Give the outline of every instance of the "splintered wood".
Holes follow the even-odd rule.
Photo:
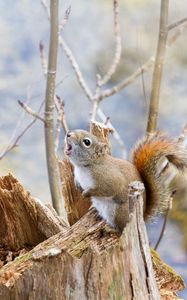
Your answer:
[[[46,238],[38,229],[37,224],[37,213],[36,208],[31,198],[29,193],[25,191],[16,178],[9,174],[10,175],[0,178],[0,244],[4,247],[8,247],[13,250],[23,249],[26,246],[35,246]]]
[[[13,175],[11,174],[4,177],[0,177],[0,264],[1,266],[8,262],[13,260],[14,258],[27,252],[35,246],[49,237],[57,233],[65,228],[53,208],[49,208],[36,199],[31,197],[29,193],[25,191],[23,187]]]

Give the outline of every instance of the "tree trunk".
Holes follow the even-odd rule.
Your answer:
[[[30,196],[13,176],[10,175],[0,179],[0,212],[4,225],[0,227],[0,246],[8,256],[0,257],[2,266],[0,270],[0,299],[4,300],[49,299],[55,300],[74,299],[103,299],[131,299],[135,300],[160,299],[153,271],[149,246],[144,222],[142,216],[142,199],[141,194],[136,185],[131,188],[130,198],[135,202],[134,212],[130,214],[130,220],[121,236],[111,230],[97,215],[96,211],[92,209],[70,228],[65,227],[54,211],[45,206]],[[162,288],[162,299],[176,299],[173,292],[183,287],[183,281],[175,275],[175,285],[171,284],[171,270],[164,267],[163,278],[161,278],[159,265],[155,258],[154,261],[157,281],[160,291]],[[166,294],[170,293],[170,298],[166,298]],[[27,250],[35,245],[31,251]],[[164,281],[167,276],[170,280]],[[15,228],[17,220],[19,225]]]

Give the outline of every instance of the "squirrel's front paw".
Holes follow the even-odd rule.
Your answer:
[[[79,181],[74,180],[75,187],[76,187],[82,194],[83,190],[81,186],[78,182]]]
[[[87,189],[82,192],[82,196],[86,198],[87,197],[91,197],[92,196],[91,189]]]

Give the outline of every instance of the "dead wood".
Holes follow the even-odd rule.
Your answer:
[[[60,220],[55,212],[42,204],[39,200],[31,197],[29,192],[26,192],[22,186],[15,177],[11,174],[0,178],[0,245],[11,250],[18,250],[35,246],[50,236],[58,232],[64,228],[63,224]]]
[[[141,300],[160,299],[154,277],[150,253],[145,226],[142,216],[142,198],[135,193],[135,211],[130,218],[129,223],[121,236],[111,230],[97,214],[95,210],[91,210],[70,228],[65,228],[55,212],[31,197],[24,189],[15,177],[8,175],[0,179],[1,207],[0,214],[6,216],[5,221],[9,223],[7,236],[14,236],[6,239],[0,230],[1,243],[6,242],[7,249],[6,258],[8,263],[0,268],[0,300],[45,299],[119,299],[134,299]],[[166,276],[165,295],[170,293],[170,298],[160,298],[164,299],[177,299],[173,292],[172,280],[168,281],[170,271],[166,267],[162,274],[155,267],[157,282],[162,282],[162,286],[158,284],[159,288],[163,289]],[[33,246],[38,241],[52,235],[52,236],[35,247],[25,254],[26,250],[17,250],[17,259],[11,251],[8,242],[12,243],[18,238],[17,247],[24,246],[26,242]],[[17,236],[14,226],[10,226],[11,220],[14,224],[17,217],[19,225],[22,216],[22,230]],[[178,277],[175,291],[184,287],[183,281]],[[33,238],[29,234],[33,229]],[[155,259],[154,265],[159,266]],[[23,228],[28,231],[25,235]],[[10,208],[9,213],[5,210]],[[22,232],[24,238],[20,237]]]

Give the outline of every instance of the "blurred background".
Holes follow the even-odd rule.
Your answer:
[[[0,110],[1,114],[0,131],[0,153],[4,150],[8,144],[12,135],[17,136],[33,118],[23,112],[16,100],[26,101],[36,111],[45,97],[45,80],[42,72],[39,49],[40,39],[44,43],[46,53],[48,48],[49,28],[49,23],[40,1],[23,0],[17,1],[0,1],[0,34],[1,38],[0,43]],[[64,38],[74,54],[89,86],[93,91],[95,88],[95,77],[98,72],[104,75],[113,57],[115,46],[114,40],[112,0],[95,0],[91,1],[79,0],[62,0],[60,4],[60,14],[62,19],[67,8],[71,5],[71,13],[63,34]],[[122,59],[115,75],[106,87],[111,87],[131,74],[152,55],[155,54],[158,33],[160,1],[156,0],[120,0],[120,10],[122,41]],[[187,54],[187,29],[174,44],[167,49],[166,58],[162,83],[159,122],[159,128],[168,132],[173,136],[178,136],[187,120]],[[0,175],[4,175],[11,171],[33,195],[39,198],[46,203],[50,201],[45,158],[44,135],[43,124],[39,121],[25,134],[16,148],[0,161]],[[104,100],[101,105],[104,112],[108,116],[123,139],[128,153],[138,138],[144,135],[145,131],[151,83],[152,68],[144,76],[145,98],[141,76],[125,89],[116,95]],[[66,117],[70,128],[82,128],[87,129],[91,110],[91,106],[78,84],[74,73],[64,53],[59,48],[57,82],[63,81],[57,88],[57,92],[65,101]],[[166,234],[160,245],[159,250],[160,256],[187,280],[187,239],[184,235],[187,231],[187,226],[185,222],[187,210],[187,202],[184,197],[181,203],[183,218],[181,220],[180,207],[175,219],[170,220]],[[186,17],[187,7],[187,0],[170,0],[169,24]],[[155,243],[160,232],[161,222],[149,226],[151,245]],[[120,156],[121,152],[117,143],[113,139],[113,154]],[[186,290],[180,294],[187,297]],[[63,132],[60,143],[63,147]]]

